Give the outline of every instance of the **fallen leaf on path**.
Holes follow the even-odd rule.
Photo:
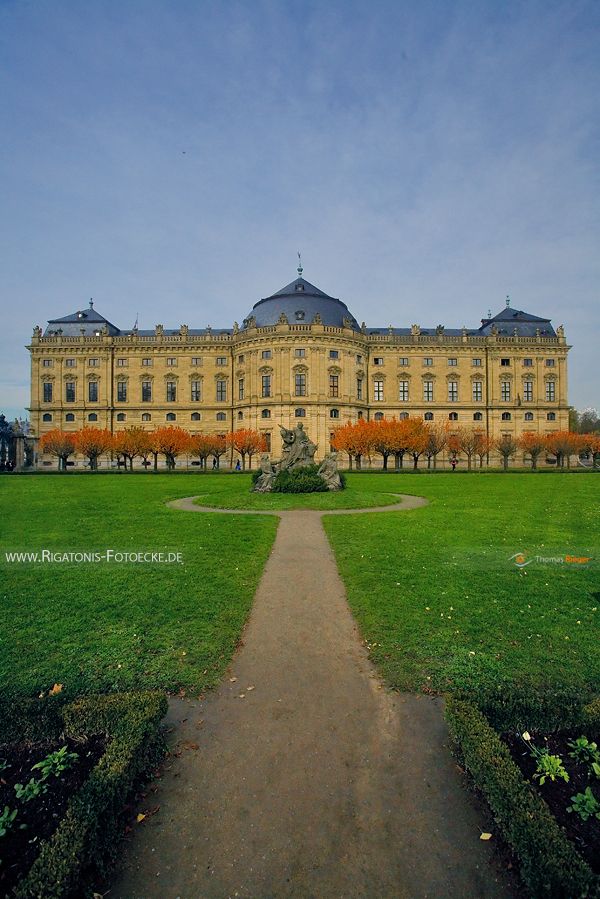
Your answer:
[[[57,683],[56,682],[49,692],[49,695],[56,695],[62,691],[64,685]]]
[[[229,679],[231,683],[233,683],[237,681],[237,677],[232,677]]]
[[[136,817],[136,819],[137,823],[141,823],[146,817],[146,815],[142,813],[139,813]]]
[[[245,698],[245,694],[241,694],[240,693],[239,698]]]
[[[190,741],[185,741],[180,744],[180,745],[182,749],[197,750],[200,748],[198,744],[194,742]]]
[[[254,690],[256,688],[253,686],[249,686],[246,688],[247,692]]]
[[[480,840],[484,841],[488,841],[492,838],[492,834],[487,832],[483,832],[480,836]]]

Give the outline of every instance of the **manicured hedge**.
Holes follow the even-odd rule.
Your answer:
[[[129,693],[86,697],[69,703],[61,702],[59,697],[23,704],[17,724],[17,740],[25,734],[30,741],[62,734],[76,738],[99,734],[107,736],[108,742],[106,751],[81,788],[71,799],[67,811],[53,837],[42,845],[39,856],[15,891],[15,899],[65,899],[70,896],[85,896],[84,885],[92,873],[105,873],[114,861],[122,828],[121,817],[122,809],[138,778],[159,762],[165,750],[158,727],[167,710],[166,696],[160,693]],[[15,731],[4,725],[0,730],[3,739],[15,739]]]
[[[564,899],[598,899],[600,895],[600,878],[594,874],[565,836],[545,803],[527,782],[514,762],[507,747],[479,709],[469,702],[455,697],[446,697],[446,718],[450,732],[459,749],[459,754],[477,786],[485,796],[504,838],[513,849],[519,860],[522,878],[532,897],[560,897]]]

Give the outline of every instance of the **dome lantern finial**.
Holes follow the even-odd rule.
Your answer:
[[[302,277],[303,269],[301,259],[301,255],[300,251],[297,252],[298,258],[298,265],[297,270],[299,278],[300,277]]]
[[[510,299],[510,295],[506,295],[506,307],[509,308],[511,300]]]
[[[93,309],[93,298],[90,298],[89,303],[89,308],[92,309]]]

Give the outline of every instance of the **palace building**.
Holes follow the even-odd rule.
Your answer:
[[[516,436],[527,430],[543,433],[568,428],[567,381],[567,345],[563,327],[552,328],[550,320],[506,306],[474,328],[449,328],[444,326],[376,327],[359,324],[345,304],[304,280],[301,265],[296,280],[255,304],[241,324],[228,328],[163,327],[160,323],[152,330],[122,330],[102,316],[92,305],[49,322],[45,332],[36,326],[31,342],[31,426],[38,437],[50,429],[77,430],[86,425],[117,431],[137,424],[149,429],[171,423],[192,432],[225,433],[244,427],[263,431],[274,458],[281,456],[280,424],[291,428],[300,420],[318,448],[317,459],[329,451],[331,431],[349,421],[414,416],[436,423],[450,422],[483,430],[494,437],[507,432]],[[48,464],[50,457],[40,457],[40,464]]]

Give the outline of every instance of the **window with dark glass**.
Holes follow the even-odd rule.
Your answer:
[[[448,401],[452,402],[456,402],[458,399],[458,382],[453,380],[448,382]]]
[[[329,375],[329,397],[338,397],[339,393],[339,375]]]
[[[88,384],[88,398],[89,402],[98,402],[98,382],[94,381],[90,381]]]
[[[190,382],[191,396],[191,402],[199,402],[201,399],[201,382],[198,380],[193,380]]]
[[[555,392],[555,384],[552,380],[546,383],[546,401],[554,401],[556,397]]]
[[[245,383],[244,378],[240,378],[239,380],[238,378],[238,399],[243,401],[244,397],[244,387]]]
[[[409,398],[409,382],[405,380],[399,381],[399,402],[408,402]]]
[[[53,394],[53,387],[52,382],[43,382],[43,402],[51,402]]]
[[[433,401],[434,396],[433,395],[433,390],[434,388],[433,381],[423,381],[423,395],[424,401],[429,402]]]
[[[306,374],[302,373],[295,373],[295,396],[306,396]]]
[[[127,402],[127,383],[123,381],[119,381],[117,384],[117,402]]]
[[[70,403],[71,402],[75,402],[76,396],[76,386],[74,381],[66,381],[65,384],[65,401]]]
[[[294,413],[296,418],[298,418],[305,417],[306,413],[304,408],[296,408]]]
[[[357,399],[359,400],[363,400],[363,380],[362,378],[358,378],[356,383],[357,393]]]
[[[472,387],[472,397],[474,402],[482,402],[482,388],[483,386],[481,381],[474,381]]]
[[[533,402],[533,381],[529,380],[523,381],[523,397],[524,401],[529,402]]]
[[[143,402],[148,402],[152,400],[152,381],[143,381],[142,384],[142,398],[141,396]]]
[[[262,378],[262,394],[261,392],[262,397],[271,397],[271,375],[263,375]]]
[[[219,402],[225,402],[227,399],[227,386],[225,380],[218,380],[216,383],[216,400]]]
[[[501,400],[506,402],[511,400],[511,384],[507,381],[502,381],[501,384]]]
[[[176,402],[176,381],[166,381],[166,402]]]
[[[383,401],[384,397],[384,382],[380,380],[376,380],[374,383],[374,401]]]

